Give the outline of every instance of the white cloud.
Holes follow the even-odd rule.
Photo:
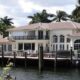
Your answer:
[[[69,13],[70,15],[71,12],[75,7],[74,3],[73,5],[68,4],[70,5],[66,5],[62,6],[64,5],[60,6],[44,6],[37,4],[34,3],[29,1],[30,0],[18,0],[20,5],[20,6],[24,12],[31,13],[34,11],[32,10],[39,11],[43,11],[41,10],[46,9],[48,13],[52,13],[56,14],[57,9],[58,10],[61,10],[66,11],[67,9],[67,13]]]
[[[68,0],[67,3],[67,5],[65,2],[66,5],[60,5],[61,1],[59,4],[59,1],[57,5],[57,3],[56,0],[55,1],[51,0],[48,0],[49,4],[49,7],[48,4],[45,4],[48,6],[45,6],[44,0],[39,0],[40,2],[40,5],[38,1],[38,0],[37,0],[37,3],[36,0],[10,0],[10,3],[6,3],[5,0],[3,0],[4,2],[3,1],[4,4],[1,3],[2,0],[0,2],[0,17],[8,16],[14,18],[13,20],[14,24],[14,25],[18,26],[23,25],[25,25],[29,23],[30,19],[27,18],[28,15],[30,15],[34,14],[35,10],[37,12],[43,11],[41,10],[46,9],[48,13],[51,13],[56,14],[57,9],[58,10],[62,10],[65,11],[70,14],[71,12],[75,7],[75,5],[71,3],[68,4],[68,1],[72,2],[70,1],[72,0]],[[54,4],[56,1],[56,4],[54,5],[50,4],[53,2]],[[47,2],[47,0],[45,1]]]
[[[3,17],[5,16],[7,7],[3,5],[0,5],[0,16]]]
[[[28,13],[32,12],[32,7],[35,5],[31,2],[27,2],[24,0],[18,0],[20,6],[24,12],[30,12]]]

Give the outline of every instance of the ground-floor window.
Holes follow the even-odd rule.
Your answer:
[[[19,43],[18,46],[18,50],[31,50],[35,50],[35,43]],[[24,48],[25,49],[23,49],[23,48]]]
[[[69,45],[67,43],[67,50],[69,50]]]
[[[64,50],[64,44],[60,44],[60,50]]]
[[[32,50],[35,50],[35,45],[36,44],[32,43]]]
[[[75,41],[74,44],[74,50],[76,50],[80,49],[80,39],[79,39]]]
[[[3,45],[3,50],[6,51],[6,45]]]
[[[30,50],[31,48],[31,44],[29,43],[24,43],[24,50]]]
[[[57,44],[53,44],[53,51],[57,51],[58,49],[58,45]]]
[[[33,43],[24,43],[24,50],[35,50],[35,44]]]
[[[74,44],[74,50],[76,50],[80,49],[80,44]]]
[[[18,46],[18,50],[23,50],[23,43],[19,43]]]
[[[8,51],[12,51],[12,45],[8,45]]]

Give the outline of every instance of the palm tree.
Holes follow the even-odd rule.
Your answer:
[[[66,21],[69,19],[69,15],[65,12],[60,10],[58,12],[57,10],[55,17],[54,15],[53,21],[61,22],[61,20]]]
[[[3,37],[4,37],[8,36],[8,32],[6,30],[10,28],[11,28],[15,27],[11,25],[14,23],[10,20],[12,20],[12,18],[8,18],[8,16],[3,17],[5,18],[0,18],[0,31],[3,35]]]
[[[44,10],[40,13],[36,13],[32,16],[29,16],[27,17],[32,19],[33,20],[29,23],[36,23],[40,22],[47,23],[51,22],[51,20],[47,18],[54,16],[52,15],[54,14],[49,14],[45,11],[47,10]]]
[[[72,12],[72,20],[76,22],[80,22],[80,0],[78,0],[78,5],[77,3],[76,7]]]
[[[9,26],[11,26],[13,24],[12,19],[13,18],[8,18],[8,16],[3,17],[5,18],[1,18],[1,21],[5,24]]]

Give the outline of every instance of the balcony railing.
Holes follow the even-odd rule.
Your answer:
[[[9,37],[9,39],[20,40],[48,40],[50,38],[47,36],[40,36],[42,37],[36,36],[11,36],[13,37]]]

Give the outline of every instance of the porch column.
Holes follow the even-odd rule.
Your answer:
[[[67,50],[67,36],[65,34],[65,41],[64,46],[64,50]]]
[[[60,35],[57,35],[58,41],[57,46],[58,46],[57,50],[60,50]]]
[[[38,43],[35,43],[35,51],[38,51]]]
[[[73,47],[74,50],[74,41],[71,37],[70,48]]]
[[[8,44],[6,44],[6,50],[8,53]]]

